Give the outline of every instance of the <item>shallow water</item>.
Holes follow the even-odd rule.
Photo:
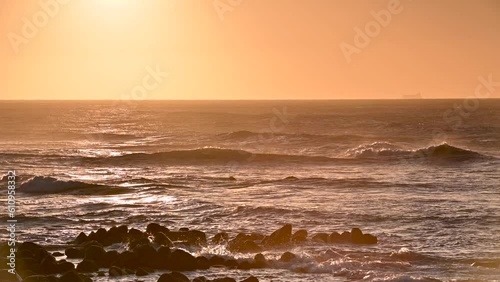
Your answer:
[[[19,239],[36,241],[57,248],[83,231],[123,224],[144,229],[149,222],[160,222],[172,229],[186,227],[204,230],[209,237],[223,230],[235,236],[239,232],[269,233],[290,222],[295,230],[307,229],[309,233],[343,231],[356,227],[378,236],[380,243],[374,246],[333,245],[309,242],[290,250],[300,256],[300,260],[291,264],[275,264],[269,269],[248,272],[220,269],[194,273],[189,275],[247,277],[252,273],[263,281],[317,281],[358,280],[407,281],[433,278],[443,280],[494,280],[500,277],[500,268],[470,266],[475,262],[500,261],[500,153],[500,100],[488,100],[466,118],[461,117],[461,126],[443,118],[443,114],[461,102],[450,100],[416,101],[325,101],[211,102],[144,102],[133,104],[122,102],[0,102],[0,166],[4,172],[15,168],[22,184],[18,189]],[[222,254],[239,258],[253,256],[229,253],[223,246],[208,245],[207,249],[190,251],[200,254]],[[263,253],[268,257],[278,256],[286,250],[275,250]],[[159,274],[144,278],[155,281]]]

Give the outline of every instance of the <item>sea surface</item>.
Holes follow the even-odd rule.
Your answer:
[[[379,237],[379,245],[337,245],[313,242],[284,249],[263,252],[268,258],[279,257],[286,249],[301,257],[292,263],[275,263],[270,268],[248,271],[228,270],[219,268],[188,274],[191,278],[201,275],[211,278],[225,276],[243,278],[253,274],[262,281],[331,281],[362,280],[366,281],[499,280],[500,273],[500,100],[480,100],[464,109],[464,100],[374,100],[346,101],[109,101],[104,102],[0,101],[0,175],[15,169],[18,176],[17,200],[18,240],[33,241],[55,249],[64,245],[80,233],[123,224],[142,229],[150,222],[161,223],[172,229],[184,227],[206,231],[208,238],[223,230],[234,236],[240,232],[269,233],[290,222],[295,230],[307,229],[311,235],[318,232],[347,231],[356,226]],[[236,258],[253,257],[253,254],[232,254],[222,245],[209,244],[206,248],[189,250],[195,254],[219,254]],[[140,279],[144,281],[156,281],[158,274]],[[2,212],[0,221],[7,221],[6,212]],[[6,192],[0,203],[6,207]],[[105,276],[94,281],[109,281]],[[4,229],[0,235],[8,238]]]

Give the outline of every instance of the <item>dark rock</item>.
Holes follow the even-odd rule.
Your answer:
[[[110,228],[107,234],[108,236],[109,241],[112,243],[119,243],[124,242],[127,235],[128,229],[128,227],[124,225],[123,225],[119,227],[114,226]]]
[[[251,269],[254,265],[253,262],[251,262],[247,260],[244,260],[239,262],[238,269],[243,270],[247,270]]]
[[[252,276],[249,277],[241,281],[242,282],[259,282],[259,281],[256,277]]]
[[[121,253],[120,253],[118,257],[114,263],[117,266],[128,268],[132,268],[135,269],[140,263],[137,254],[129,251],[125,251]]]
[[[79,244],[80,244],[89,240],[88,237],[85,233],[82,232],[75,238],[74,243]]]
[[[141,266],[156,267],[159,262],[158,261],[158,254],[156,250],[153,246],[149,245],[139,245],[132,251],[137,254],[138,260]]]
[[[185,232],[189,231],[189,228],[185,227],[181,227],[183,228],[179,228],[180,233],[181,232]]]
[[[85,255],[85,251],[84,253],[83,249],[77,248],[68,248],[63,252],[65,253],[67,258],[83,258]]]
[[[41,275],[32,275],[34,276],[30,276],[23,279],[23,282],[51,282],[47,276]]]
[[[132,240],[129,244],[129,250],[133,250],[134,249],[138,246],[143,245],[149,245],[151,242],[148,237],[140,237],[142,238]]]
[[[296,242],[300,242],[308,240],[307,239],[308,234],[307,230],[303,230],[303,229],[295,232],[292,237],[292,241]]]
[[[329,236],[328,234],[324,233],[318,233],[316,234],[312,237],[313,242],[314,241],[319,242],[326,242],[324,243],[328,242]]]
[[[351,233],[347,231],[345,231],[341,234],[341,238],[342,242],[351,242],[352,238],[351,240]]]
[[[280,261],[284,262],[288,262],[293,260],[296,259],[296,255],[290,252],[286,252],[280,257]]]
[[[198,256],[200,257],[196,257],[197,266],[195,267],[198,269],[205,270],[210,268],[210,262],[207,258],[203,256]]]
[[[55,257],[59,257],[64,256],[64,254],[60,252],[54,252],[51,254]]]
[[[138,268],[136,272],[136,276],[145,276],[149,275],[149,272],[147,271],[143,268]]]
[[[228,180],[232,181],[236,181],[236,178],[234,176],[230,176],[229,178],[228,176]]]
[[[118,251],[114,250],[111,250],[106,252],[106,265],[111,265],[118,259],[119,255]]]
[[[364,234],[362,240],[364,245],[365,244],[377,244],[378,242],[378,241],[377,237],[371,234]]]
[[[10,273],[6,270],[2,269],[1,271],[0,269],[0,281],[5,282],[19,282],[18,278],[18,275]]]
[[[154,235],[154,242],[160,245],[169,247],[173,247],[173,243],[163,232],[159,232]]]
[[[52,255],[46,255],[42,260],[40,264],[41,269],[44,274],[53,274],[57,273],[56,260]]]
[[[87,248],[86,247],[85,255],[85,259],[91,260],[98,264],[100,266],[106,266],[106,252],[103,247],[92,245]]]
[[[139,230],[132,228],[128,231],[128,237],[130,241],[136,240],[142,238],[144,234]]]
[[[124,275],[124,273],[121,268],[114,266],[112,266],[109,270],[109,276],[114,277],[120,276]]]
[[[89,259],[85,259],[77,265],[77,271],[80,272],[85,273],[96,272],[100,269],[99,268],[95,261]]]
[[[210,281],[214,282],[236,282],[236,280],[232,278],[228,277],[223,277],[225,278],[217,278]]]
[[[262,251],[262,249],[258,244],[253,241],[249,240],[235,239],[229,243],[228,249],[233,252],[248,253],[254,253]]]
[[[221,244],[225,242],[229,241],[229,235],[227,233],[223,232],[216,234],[212,239],[212,243],[217,244]]]
[[[208,281],[207,278],[203,277],[205,276],[199,276],[201,277],[196,277],[196,278],[191,281],[193,282],[206,282]]]
[[[79,274],[75,271],[71,271],[64,274],[59,278],[59,282],[92,282],[92,281],[88,276],[81,274]]]
[[[264,255],[260,253],[254,256],[254,267],[257,268],[265,268],[267,265],[267,261]]]
[[[216,256],[212,256],[209,260],[210,265],[213,266],[221,265],[221,266],[225,264],[225,259],[223,257],[215,255]]]
[[[161,275],[157,282],[190,282],[189,278],[182,274],[182,273],[177,272],[173,272],[171,273],[166,273]]]
[[[178,249],[176,250],[175,250],[171,253],[169,258],[168,265],[171,270],[184,271],[191,271],[196,269],[197,263],[196,258],[189,253],[185,251]]]
[[[167,247],[163,246],[159,248],[157,252],[157,257],[158,261],[157,268],[162,269],[168,269],[168,262],[170,257],[171,251],[169,247]]]
[[[352,243],[358,244],[362,244],[363,242],[363,235],[362,231],[358,228],[352,228],[351,233],[351,237]]]
[[[238,268],[238,262],[234,259],[229,259],[225,261],[224,266],[225,266],[230,269],[234,269]]]
[[[55,267],[56,273],[63,273],[74,270],[75,268],[74,264],[70,262],[63,260],[65,261],[61,261],[57,262],[56,263]]]
[[[343,241],[341,235],[337,232],[333,232],[329,235],[328,242],[331,243],[342,243]]]
[[[265,244],[268,246],[276,246],[281,244],[285,244],[290,242],[292,234],[292,225],[288,224],[286,224],[281,228],[272,233],[266,240]]]
[[[179,242],[183,243],[187,245],[201,246],[206,245],[207,241],[206,238],[206,234],[203,232],[195,230],[188,230],[190,231],[185,231],[173,232],[175,231],[164,232],[167,237],[173,242]]]
[[[151,223],[147,225],[146,232],[153,235],[159,232],[162,232],[163,230],[162,226],[156,223]]]

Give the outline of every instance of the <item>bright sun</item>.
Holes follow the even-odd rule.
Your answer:
[[[94,0],[97,6],[101,8],[116,9],[132,8],[136,5],[138,0]]]

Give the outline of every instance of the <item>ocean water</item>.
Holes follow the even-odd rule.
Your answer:
[[[301,257],[292,263],[275,263],[270,268],[248,271],[227,270],[219,268],[188,274],[191,278],[202,274],[208,277],[228,276],[243,278],[252,274],[264,281],[334,281],[357,280],[376,281],[477,280],[492,281],[500,278],[500,100],[479,100],[477,107],[464,109],[462,100],[403,100],[395,101],[156,101],[63,102],[43,101],[24,102],[0,101],[0,175],[14,168],[20,178],[17,191],[18,211],[18,240],[38,242],[53,249],[61,248],[80,233],[121,224],[143,229],[150,222],[161,223],[172,229],[184,227],[205,231],[209,238],[222,230],[234,235],[240,232],[269,233],[290,222],[295,230],[307,229],[309,233],[343,231],[356,227],[379,237],[379,244],[371,246],[332,244],[314,242],[264,252],[267,258],[279,257],[286,249]],[[202,249],[190,249],[195,254],[219,254],[237,258],[251,257],[255,254],[233,254],[222,245],[210,244]],[[144,277],[142,281],[156,281],[158,274]],[[108,281],[105,276],[94,281]]]

